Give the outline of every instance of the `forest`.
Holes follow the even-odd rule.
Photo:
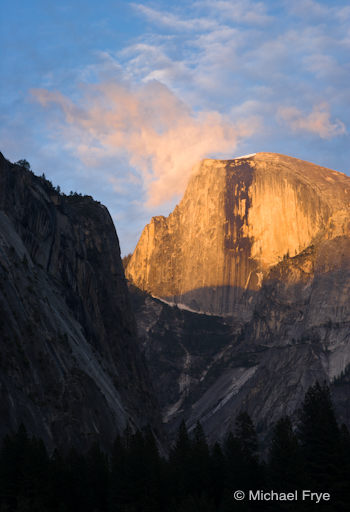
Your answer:
[[[336,512],[350,510],[350,435],[345,425],[338,425],[327,385],[317,383],[307,391],[295,421],[283,416],[273,427],[261,446],[250,416],[243,410],[236,418],[234,431],[222,442],[209,447],[200,422],[189,434],[183,421],[179,427],[176,439],[166,455],[161,454],[154,435],[149,428],[134,432],[128,426],[123,435],[116,439],[111,453],[104,453],[96,443],[86,454],[79,453],[73,449],[48,453],[42,440],[30,436],[22,424],[15,434],[3,438],[0,456],[0,512],[217,512],[266,510],[271,511],[307,511],[312,510]],[[290,501],[248,500],[248,490],[274,491],[278,494],[306,490],[329,493],[331,499],[317,503],[307,500]],[[237,489],[246,493],[246,499],[235,502],[234,493]]]

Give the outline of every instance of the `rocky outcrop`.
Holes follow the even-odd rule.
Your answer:
[[[222,437],[233,428],[236,415],[243,409],[248,411],[262,433],[283,414],[295,414],[309,386],[317,380],[330,383],[339,418],[350,426],[350,318],[349,295],[350,289],[349,176],[288,157],[263,153],[248,158],[225,162],[204,161],[191,180],[183,200],[168,218],[154,218],[145,229],[126,270],[131,280],[163,301],[132,290],[135,311],[143,346],[162,408],[163,420],[172,433],[183,418],[191,430],[199,419],[212,442]],[[219,313],[222,317],[185,311],[183,307]]]
[[[286,258],[270,270],[257,294],[250,321],[245,322],[229,318],[195,313],[172,306],[132,288],[131,293],[143,348],[162,410],[163,421],[172,437],[183,418],[191,431],[200,420],[211,442],[224,438],[228,431],[233,429],[236,416],[242,410],[247,410],[262,434],[285,413],[294,416],[307,390],[317,380],[330,383],[339,420],[350,426],[350,329],[348,300],[350,283],[349,260],[350,239],[338,237],[307,249],[293,258]],[[334,259],[334,264],[325,274],[321,271],[327,263],[325,253]]]
[[[134,428],[149,423],[155,427],[159,426],[159,415],[152,393],[147,370],[137,342],[134,317],[131,309],[121,260],[118,240],[113,223],[106,208],[88,197],[61,195],[47,182],[21,167],[11,164],[0,154],[0,406],[1,413],[0,435],[15,429],[22,421],[30,432],[43,438],[49,447],[73,445],[82,449],[98,438],[106,448],[128,423]]]
[[[197,388],[198,383],[204,379],[215,362],[224,355],[231,344],[234,336],[239,332],[239,325],[232,325],[220,317],[199,314],[173,307],[139,290],[131,285],[130,290],[133,307],[136,315],[140,342],[145,355],[155,391],[162,411],[163,420],[170,430],[174,430],[183,418],[184,406],[188,401],[190,395],[190,403],[193,399],[193,390]],[[212,376],[208,379],[213,382]]]
[[[249,316],[252,310],[251,304],[261,286],[263,278],[270,268],[286,257],[298,254],[336,225],[342,230],[348,228],[345,219],[348,214],[350,197],[350,179],[343,174],[286,156],[268,153],[259,153],[249,157],[232,160],[205,160],[195,170],[182,200],[169,217],[154,217],[144,230],[127,268],[127,277],[138,287],[157,297],[185,305],[193,310],[222,315],[236,314]]]

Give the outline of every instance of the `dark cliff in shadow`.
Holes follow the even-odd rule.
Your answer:
[[[236,416],[242,410],[248,411],[263,436],[282,415],[295,415],[306,391],[316,380],[330,384],[339,420],[350,426],[349,378],[350,374],[350,312],[348,300],[350,285],[350,239],[346,236],[338,236],[333,239],[325,239],[294,257],[287,257],[271,269],[263,282],[261,289],[241,304],[242,312],[251,309],[248,320],[236,310],[231,317],[200,314],[183,309],[183,305],[170,305],[130,286],[132,300],[144,352],[147,360],[162,409],[163,420],[170,434],[174,433],[183,419],[191,431],[200,420],[211,442],[222,438],[233,428]],[[212,290],[199,289],[198,293],[203,296]]]
[[[82,449],[97,438],[107,447],[127,424],[137,427],[150,423],[157,429],[159,416],[145,364],[137,343],[134,317],[130,307],[128,293],[121,261],[118,239],[110,215],[105,207],[86,196],[65,196],[58,193],[50,183],[18,165],[10,164],[0,153],[0,408],[1,412],[0,435],[16,429],[22,421],[31,433],[44,438],[49,447],[74,445]]]

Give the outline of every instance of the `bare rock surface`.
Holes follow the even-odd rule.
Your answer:
[[[157,428],[159,416],[147,370],[137,341],[135,322],[131,308],[121,260],[118,240],[113,223],[106,208],[89,197],[76,195],[67,197],[59,194],[49,183],[21,167],[11,164],[0,155],[0,425],[0,435],[16,430],[22,421],[31,433],[42,437],[49,447],[60,446],[84,449],[97,439],[107,448],[128,423],[133,427],[140,427],[148,423]]]
[[[263,278],[271,267],[285,257],[298,254],[332,228],[347,229],[347,217],[350,198],[350,178],[341,173],[290,157],[269,153],[259,153],[250,157],[233,160],[204,160],[194,172],[183,198],[169,217],[154,217],[144,230],[127,268],[127,276],[133,284],[154,296],[185,305],[194,310],[220,315],[230,315],[236,311],[241,315],[252,313],[251,303],[261,286]]]
[[[350,178],[341,173],[282,155],[261,153],[246,158],[229,161],[204,161],[193,175],[183,199],[168,218],[154,218],[144,231],[127,268],[127,275],[133,284],[149,293],[142,295],[131,288],[140,335],[162,409],[163,419],[170,432],[174,432],[180,421],[185,419],[190,430],[200,419],[211,441],[224,437],[234,425],[236,415],[243,409],[248,411],[262,432],[284,414],[294,415],[308,388],[317,380],[330,383],[340,421],[350,424],[350,301],[350,264],[349,207]],[[183,307],[203,313],[184,312]]]

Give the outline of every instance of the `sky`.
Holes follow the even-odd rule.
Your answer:
[[[0,0],[0,150],[11,162],[26,158],[37,175],[43,173],[66,194],[72,190],[91,195],[108,207],[117,228],[122,254],[132,253],[143,228],[153,215],[168,215],[180,200],[193,167],[203,158],[230,158],[261,151],[283,153],[350,174],[350,5],[348,0],[267,0],[263,1],[245,0],[152,1],[136,2],[116,0],[30,0]]]

